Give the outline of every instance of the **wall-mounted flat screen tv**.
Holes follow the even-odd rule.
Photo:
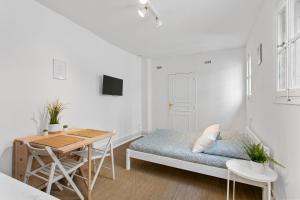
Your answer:
[[[123,81],[124,80],[113,77],[105,75],[103,75],[103,81],[102,94],[107,95],[123,96]]]

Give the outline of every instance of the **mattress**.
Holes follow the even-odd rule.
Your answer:
[[[131,143],[129,149],[141,152],[153,154],[157,155],[186,161],[201,164],[212,166],[220,168],[226,168],[226,162],[232,158],[228,157],[213,155],[202,153],[193,153],[192,150],[193,145],[196,140],[201,134],[197,132],[191,133],[187,133],[175,131],[167,130],[157,130],[152,133]]]

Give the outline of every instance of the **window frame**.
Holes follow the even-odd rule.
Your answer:
[[[295,33],[295,9],[294,5],[297,0],[283,0],[279,5],[276,14],[276,48],[275,46],[276,52],[276,85],[275,89],[276,93],[276,103],[300,104],[300,86],[297,88],[292,88],[294,75],[293,73],[294,67],[293,59],[294,59],[293,53],[292,51],[295,44],[299,39],[300,42],[300,29],[298,33]],[[285,82],[286,88],[281,90],[279,86],[280,82],[279,61],[281,54],[285,49],[286,53],[286,58],[285,69],[286,73]],[[280,15],[285,8],[286,14],[285,18],[286,20],[285,24],[286,34],[286,41],[283,41],[281,45],[279,43],[280,27],[279,29],[280,21]]]

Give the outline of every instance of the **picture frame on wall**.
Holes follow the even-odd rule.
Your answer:
[[[67,72],[67,66],[66,62],[56,59],[53,59],[53,79],[64,80],[66,80]]]
[[[261,42],[257,50],[257,53],[258,65],[261,65],[263,60],[262,49],[262,44]]]

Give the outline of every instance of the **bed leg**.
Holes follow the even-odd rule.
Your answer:
[[[131,165],[130,160],[130,151],[128,148],[126,151],[126,170],[130,170],[131,166],[129,165]]]

